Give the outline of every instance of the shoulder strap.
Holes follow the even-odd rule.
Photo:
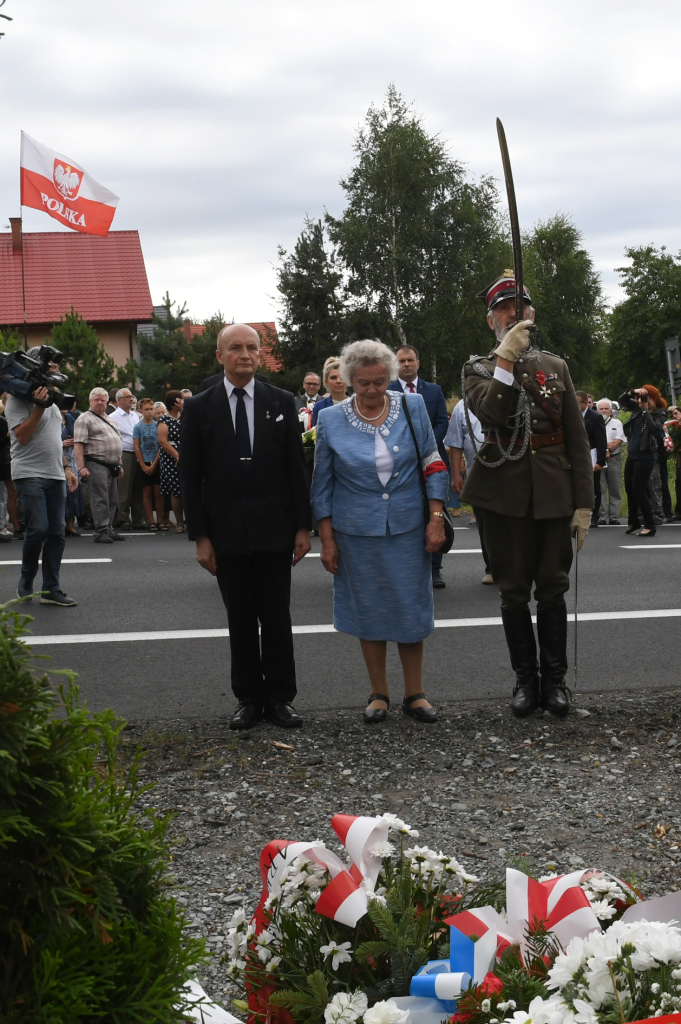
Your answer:
[[[420,452],[413,425],[409,411],[405,393],[403,393],[402,400],[402,406],[415,447],[418,465],[418,477],[420,480],[424,501],[427,505],[429,499],[427,493]]]

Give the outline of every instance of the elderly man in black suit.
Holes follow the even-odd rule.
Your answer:
[[[606,464],[607,452],[607,436],[603,417],[594,409],[589,407],[588,401],[590,397],[585,391],[576,391],[575,394],[582,413],[592,454],[596,452],[594,468],[594,485],[595,503],[591,523],[591,527],[597,527],[601,500],[601,471]]]
[[[310,551],[310,507],[304,457],[293,395],[255,378],[260,354],[260,340],[256,331],[244,324],[233,324],[219,333],[217,356],[225,371],[219,383],[185,402],[181,424],[179,471],[186,524],[190,540],[195,540],[197,561],[212,574],[216,575],[228,615],[232,664],[232,687],[239,704],[229,726],[234,729],[249,729],[263,717],[285,728],[303,725],[292,703],[297,690],[290,612],[291,569]]]

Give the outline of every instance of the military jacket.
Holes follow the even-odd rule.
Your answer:
[[[511,418],[517,409],[523,382],[528,381],[554,415],[545,409],[535,395],[528,392],[532,434],[543,435],[556,434],[560,429],[554,417],[561,420],[564,442],[535,448],[529,446],[521,459],[490,468],[475,462],[468,472],[461,499],[475,506],[517,518],[532,514],[537,520],[570,516],[576,508],[592,508],[594,503],[593,469],[590,448],[582,415],[566,363],[560,358],[548,352],[532,349],[515,363],[513,384],[508,385],[493,377],[497,356],[475,357],[465,364],[466,393],[470,408],[482,423],[483,431],[491,437],[480,449],[481,459],[492,463],[499,460],[500,452],[495,440],[494,427],[499,430],[504,448],[508,449],[513,423]],[[492,375],[492,379],[486,378],[476,368],[478,363]],[[517,445],[510,454],[517,454],[521,449]]]

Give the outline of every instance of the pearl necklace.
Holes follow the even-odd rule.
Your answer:
[[[385,413],[388,402],[387,396],[384,395],[383,406],[378,415],[374,417],[369,417],[362,413],[361,412],[356,394],[353,398],[358,415],[367,422],[373,422],[377,420]]]

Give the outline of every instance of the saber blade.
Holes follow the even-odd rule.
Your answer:
[[[516,323],[521,322],[524,318],[523,285],[523,266],[519,223],[514,185],[507,143],[504,128],[501,121],[498,117],[496,122],[505,180],[509,210],[512,240],[515,284],[515,303]]]

